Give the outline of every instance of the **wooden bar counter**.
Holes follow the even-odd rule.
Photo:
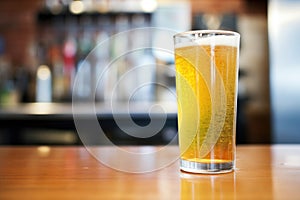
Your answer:
[[[129,173],[116,170],[98,161],[86,148],[77,146],[71,147],[23,146],[0,146],[0,199],[74,199],[161,199],[165,200],[170,199],[285,199],[299,199],[300,195],[300,145],[250,145],[237,147],[237,169],[232,173],[216,175],[199,175],[184,173],[179,170],[179,161],[175,160],[164,168],[145,173]],[[161,147],[153,146],[121,147],[141,152],[150,149],[155,150]],[[96,151],[102,153],[115,152],[113,146],[92,147]],[[147,167],[156,160],[148,161],[143,160],[139,163],[124,162],[123,165],[130,165],[134,164]],[[170,156],[175,155],[178,151],[178,146],[168,146],[167,149]]]

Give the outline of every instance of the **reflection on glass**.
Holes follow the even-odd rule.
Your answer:
[[[197,175],[181,172],[181,200],[198,199],[237,199],[235,194],[236,190],[236,172],[232,173],[220,175]]]

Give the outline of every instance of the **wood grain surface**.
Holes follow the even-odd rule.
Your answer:
[[[179,163],[177,159],[162,169],[146,173],[127,173],[113,169],[101,163],[83,147],[62,147],[33,146],[27,147],[5,146],[0,147],[0,199],[82,199],[182,199],[298,199],[300,195],[300,145],[251,145],[237,147],[237,169],[231,173],[220,175],[200,175],[184,173],[179,170]],[[157,150],[162,147],[135,146],[121,148],[142,152],[146,149]],[[108,153],[113,152],[115,147],[93,147],[95,151]],[[170,154],[178,152],[178,146],[172,146],[168,147]],[[154,160],[147,162],[135,163],[142,167],[151,164]],[[163,155],[167,159],[168,154]],[[130,166],[134,163],[126,163]]]

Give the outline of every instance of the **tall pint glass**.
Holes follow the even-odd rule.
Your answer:
[[[239,47],[240,35],[236,32],[216,30],[203,30],[199,31],[190,31],[177,34],[174,36],[175,52],[176,80],[176,88],[178,107],[178,125],[180,154],[180,170],[195,173],[223,173],[232,171],[235,167],[235,159],[236,145],[235,143],[236,125],[237,93],[239,58]]]

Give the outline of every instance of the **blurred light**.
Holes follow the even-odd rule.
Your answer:
[[[108,10],[108,2],[103,0],[99,0],[101,1],[96,1],[94,6],[98,12],[103,13],[107,12]]]
[[[39,146],[37,149],[38,152],[40,156],[48,156],[50,152],[50,147],[46,146]]]
[[[289,157],[288,155],[285,159],[285,162],[283,164],[287,166],[294,167],[299,167],[300,165],[300,158],[299,156],[291,155]]]
[[[203,23],[207,25],[208,29],[212,29],[214,30],[219,29],[222,21],[222,17],[221,15],[213,14],[204,14],[202,19]]]
[[[155,0],[142,0],[140,3],[140,5],[143,11],[146,12],[153,12],[157,7],[157,1]]]
[[[84,9],[84,11],[89,12],[93,11],[94,9],[95,11],[95,2],[94,4],[93,0],[82,0],[83,5]]]
[[[36,115],[42,115],[52,113],[52,114],[55,113],[53,106],[53,103],[47,102],[44,102],[40,103],[33,103],[28,105],[28,113]]]
[[[37,75],[40,80],[45,80],[49,79],[49,78],[51,75],[50,68],[49,70],[48,66],[44,65],[42,65],[38,68]]]
[[[299,129],[300,115],[300,108],[299,104],[300,98],[300,83],[299,79],[300,67],[299,65],[300,61],[299,53],[300,47],[298,43],[300,27],[300,16],[299,12],[300,6],[300,1],[292,0],[270,0],[268,6],[268,21],[270,65],[270,87],[272,115],[272,138],[274,143],[299,143],[300,141]]]
[[[52,14],[59,14],[63,9],[63,4],[59,1],[61,0],[46,0],[46,6],[48,7]]]
[[[72,1],[70,4],[69,8],[71,13],[75,14],[79,14],[83,12],[84,10],[84,5],[82,1]]]

